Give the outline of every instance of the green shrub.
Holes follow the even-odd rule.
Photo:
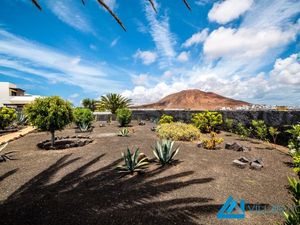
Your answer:
[[[17,119],[17,117],[15,109],[6,107],[2,107],[0,110],[0,129],[4,129],[9,126],[13,124],[12,123]]]
[[[271,127],[269,127],[269,133],[271,136],[274,144],[275,143],[276,145],[276,140],[279,133],[280,135],[280,133],[277,128]]]
[[[291,134],[291,140],[290,138],[288,146],[291,152],[291,153],[300,152],[300,124],[295,124],[297,125],[293,125],[291,129],[287,130],[287,132]]]
[[[167,164],[171,164],[173,160],[173,159],[177,154],[179,151],[179,147],[177,147],[174,151],[173,149],[174,141],[163,139],[161,142],[159,141],[156,142],[156,144],[155,148],[153,152],[155,156],[163,166]]]
[[[300,223],[300,180],[295,178],[288,178],[289,182],[289,191],[292,195],[293,196],[292,199],[294,204],[293,208],[290,208],[284,212],[284,214],[285,220],[284,225],[299,225]]]
[[[201,130],[201,132],[210,133],[211,131],[215,131],[215,129],[217,125],[221,125],[223,121],[222,120],[222,116],[220,113],[216,112],[214,112],[206,111],[206,112],[194,114],[192,116],[192,121],[197,128]]]
[[[38,128],[43,131],[49,131],[51,134],[51,144],[53,148],[55,141],[55,130],[62,130],[66,125],[70,124],[73,120],[73,110],[72,106],[70,102],[64,100],[57,96],[52,97],[38,98],[33,102],[25,106],[25,113],[30,123]]]
[[[263,120],[252,120],[251,124],[252,124],[254,132],[255,132],[255,136],[257,137],[261,140],[266,140],[267,138],[268,133],[268,129],[266,125]]]
[[[158,132],[158,136],[162,139],[169,139],[177,141],[191,141],[196,140],[200,138],[200,133],[198,129],[191,124],[187,124],[179,122],[174,122],[176,123],[169,123],[163,124],[157,127],[156,131]]]
[[[159,124],[167,124],[172,123],[174,118],[172,117],[174,116],[163,114],[160,119],[159,122]]]
[[[226,131],[233,132],[233,130],[234,120],[229,118],[226,118],[224,122]]]
[[[74,120],[75,124],[79,127],[81,126],[83,127],[87,126],[90,127],[94,118],[93,114],[91,110],[87,108],[83,108],[77,107],[79,108],[75,108],[73,112],[74,116]]]
[[[236,131],[238,135],[241,135],[239,136],[243,139],[245,139],[250,136],[251,132],[251,129],[249,129],[245,126],[244,125],[244,124],[240,122],[240,123],[237,124],[237,126]]]
[[[122,166],[118,166],[117,169],[118,169],[120,173],[129,173],[140,172],[147,168],[148,164],[149,164],[148,159],[145,155],[139,153],[139,149],[137,148],[133,154],[131,152],[129,148],[127,149],[127,153],[122,153],[123,159],[124,157],[124,163],[126,163]]]
[[[212,150],[216,149],[217,145],[221,144],[224,140],[223,138],[218,138],[216,133],[215,132],[211,132],[210,135],[210,139],[206,139],[202,141],[203,145],[204,148],[207,149]]]
[[[119,109],[116,111],[117,115],[117,119],[121,127],[126,126],[131,122],[132,114],[131,110],[130,110],[127,108],[121,108],[123,109]]]
[[[296,153],[292,154],[293,160],[293,168],[294,172],[296,172],[299,176],[300,172],[300,152],[294,152]]]

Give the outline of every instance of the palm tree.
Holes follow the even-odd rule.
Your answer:
[[[132,100],[127,98],[122,96],[122,95],[114,93],[110,93],[105,96],[101,96],[101,99],[99,103],[106,109],[111,111],[112,114],[115,114],[117,110],[117,109],[122,108],[126,108],[130,106],[131,101]]]
[[[91,111],[95,111],[96,107],[96,102],[97,104],[96,100],[88,98],[86,98],[82,100],[82,104],[84,108],[87,108],[91,110]]]
[[[125,32],[126,30],[126,29],[124,25],[117,15],[113,12],[111,8],[103,1],[105,0],[97,0],[97,1],[104,9],[110,13],[110,14],[116,21],[121,27]],[[34,5],[40,10],[42,10],[42,8],[38,1],[39,0],[31,0]],[[154,11],[157,13],[157,9],[156,8],[153,0],[147,0],[151,5]],[[191,11],[191,8],[187,0],[182,0],[186,7]],[[82,4],[85,5],[85,0],[81,0]]]

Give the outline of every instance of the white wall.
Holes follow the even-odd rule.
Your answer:
[[[0,107],[2,107],[4,103],[9,103],[9,91],[10,83],[6,82],[0,82]]]

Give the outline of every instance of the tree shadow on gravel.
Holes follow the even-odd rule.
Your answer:
[[[71,154],[64,156],[48,168],[33,178],[13,193],[8,199],[1,203],[0,210],[1,225],[76,225],[84,225],[97,224],[101,225],[124,224],[162,224],[166,225],[171,224],[197,224],[194,219],[201,214],[215,214],[220,209],[221,205],[211,204],[206,204],[213,200],[205,197],[194,197],[178,198],[174,197],[170,200],[158,199],[163,195],[193,185],[199,185],[213,181],[213,178],[189,179],[185,179],[194,172],[188,171],[162,177],[155,177],[163,172],[173,167],[165,167],[154,170],[139,176],[129,176],[121,178],[119,174],[115,172],[115,168],[123,159],[119,159],[97,170],[91,172],[87,172],[89,168],[99,162],[104,155],[99,156],[64,176],[58,181],[54,183],[50,182],[57,172],[65,169],[65,167],[78,161],[81,158],[75,158],[71,159]]]
[[[17,172],[19,169],[17,168],[15,169],[14,169],[10,171],[9,171],[4,174],[0,176],[0,182],[3,181],[3,180]]]

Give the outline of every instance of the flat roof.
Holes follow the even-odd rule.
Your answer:
[[[21,91],[25,92],[25,90],[20,88],[10,88],[12,87],[8,88],[16,91]]]

